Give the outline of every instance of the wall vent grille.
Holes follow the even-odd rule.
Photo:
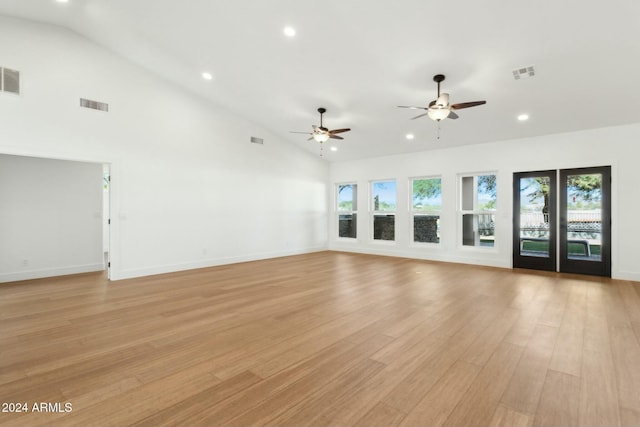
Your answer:
[[[526,66],[528,67],[524,67],[516,69],[512,71],[514,79],[517,80],[528,78],[535,76],[535,71],[534,66]]]
[[[20,73],[19,71],[7,68],[0,68],[0,91],[9,93],[20,94]]]
[[[107,112],[109,111],[109,106],[107,103],[81,98],[80,101],[80,105],[81,107]]]
[[[255,144],[259,144],[263,145],[264,144],[264,140],[262,138],[254,137],[253,136],[250,138],[250,142]]]

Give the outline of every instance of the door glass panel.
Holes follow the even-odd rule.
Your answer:
[[[549,199],[550,185],[550,179],[547,175],[538,177],[524,177],[520,179],[520,241],[519,250],[521,256],[549,257],[550,249]]]
[[[579,175],[568,175],[565,183],[567,198],[567,227],[566,252],[569,259],[589,261],[601,261],[602,231],[602,174],[581,174]]]

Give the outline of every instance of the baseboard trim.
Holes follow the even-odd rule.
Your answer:
[[[229,257],[200,260],[198,261],[156,266],[118,271],[112,263],[111,275],[110,279],[114,281],[176,272],[232,264],[289,256],[325,251],[329,249],[325,246],[293,250],[271,252],[257,253],[244,256]]]
[[[460,256],[458,257],[452,257],[432,250],[419,255],[414,251],[409,250],[405,251],[396,249],[392,250],[369,248],[356,248],[345,245],[334,245],[329,250],[340,252],[359,253],[363,254],[396,257],[430,261],[444,262],[458,264],[465,264],[492,267],[505,268],[512,268],[510,260],[506,262],[499,260]]]
[[[640,282],[640,273],[623,271],[615,272],[612,271],[612,278],[620,280],[624,280]]]
[[[103,271],[105,266],[101,263],[97,264],[90,264],[78,266],[61,267],[26,271],[5,273],[0,274],[0,283],[14,282],[17,281],[29,280],[68,275],[85,273]]]

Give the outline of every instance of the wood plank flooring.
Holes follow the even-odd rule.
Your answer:
[[[335,252],[309,254],[108,283],[101,273],[0,284],[0,400],[7,411],[11,403],[27,404],[27,412],[0,412],[0,426],[488,426],[633,426],[640,420],[640,283],[521,270],[509,270]],[[43,403],[51,403],[46,411],[33,411]]]

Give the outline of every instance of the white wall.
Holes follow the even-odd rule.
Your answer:
[[[512,176],[513,172],[612,165],[612,277],[640,281],[640,209],[638,161],[640,157],[640,124],[594,130],[507,141],[349,162],[331,164],[330,178],[335,199],[335,183],[355,182],[359,185],[358,240],[350,242],[337,238],[337,218],[333,201],[331,201],[330,249],[505,267],[512,267]],[[498,203],[495,248],[462,247],[458,221],[458,174],[476,172],[497,172]],[[443,191],[443,209],[441,221],[441,244],[432,246],[417,246],[411,243],[409,208],[409,178],[441,174]],[[396,178],[398,185],[398,209],[396,221],[396,242],[372,242],[369,210],[370,180]],[[446,138],[440,143],[446,146]]]
[[[0,153],[110,163],[112,179],[111,194],[112,225],[111,230],[112,278],[117,279],[326,249],[328,244],[327,218],[328,164],[319,158],[277,138],[265,129],[184,91],[67,30],[0,16],[0,65],[21,71],[22,96],[0,95]],[[110,113],[81,109],[78,104],[81,97],[109,103]],[[250,136],[264,137],[265,145],[249,144]]]
[[[102,239],[102,165],[95,164],[4,155],[0,155],[0,241],[0,282],[92,271],[103,270]]]

